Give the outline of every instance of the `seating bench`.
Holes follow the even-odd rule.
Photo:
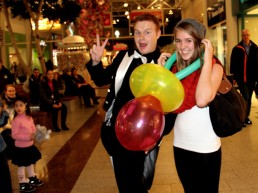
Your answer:
[[[53,130],[52,121],[52,117],[50,112],[48,112],[40,111],[39,106],[32,106],[30,107],[31,113],[31,115],[33,118],[35,125],[40,124],[38,125],[44,126],[48,129],[49,129]]]
[[[107,90],[109,89],[110,85],[107,85],[99,87],[95,85],[93,85],[93,87],[95,90],[96,96],[100,96],[101,98],[105,98],[107,94]]]
[[[67,112],[73,112],[76,108],[77,107],[82,105],[81,98],[80,96],[65,96],[62,98],[62,102],[66,105],[67,109]]]

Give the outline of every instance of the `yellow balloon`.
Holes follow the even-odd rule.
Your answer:
[[[183,102],[184,96],[184,89],[179,79],[175,75],[165,68],[156,64],[144,64],[137,67],[132,73],[130,77],[130,86],[131,90],[135,97],[139,97],[149,95],[156,97],[160,101],[162,108],[164,112],[170,112],[175,110],[179,108]]]

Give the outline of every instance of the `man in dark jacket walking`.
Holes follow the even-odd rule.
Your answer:
[[[250,34],[248,29],[244,29],[243,31],[242,29],[242,41],[233,48],[231,56],[230,71],[233,75],[235,81],[237,82],[240,92],[243,96],[247,102],[247,107],[246,118],[242,126],[246,126],[246,124],[252,124],[252,122],[249,117],[250,113],[252,96],[253,92],[258,81],[258,50],[257,46],[254,42],[250,40]]]

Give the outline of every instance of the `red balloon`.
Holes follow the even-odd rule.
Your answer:
[[[126,103],[120,111],[117,117],[115,127],[116,134],[119,141],[123,146],[129,150],[138,151],[147,151],[153,148],[162,135],[164,128],[165,119],[164,118],[164,114],[159,100],[152,96],[151,95],[136,98]]]

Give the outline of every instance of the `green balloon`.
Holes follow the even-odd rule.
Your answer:
[[[180,80],[181,80],[189,75],[195,71],[200,68],[200,60],[198,57],[198,59],[188,66],[182,70],[176,73],[175,76]],[[170,70],[174,63],[175,63],[176,59],[176,52],[174,52],[168,59],[165,64],[164,67],[169,70]]]

